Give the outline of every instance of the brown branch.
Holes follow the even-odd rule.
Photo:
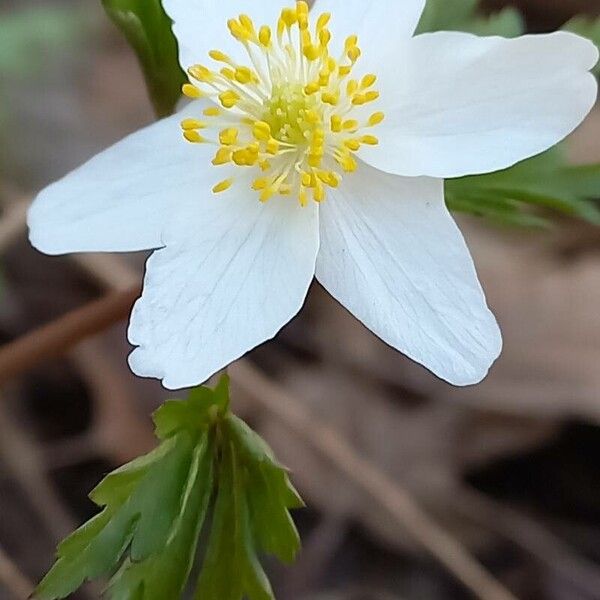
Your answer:
[[[0,384],[4,384],[12,378],[33,368],[43,360],[61,355],[81,341],[102,331],[124,319],[129,313],[134,302],[139,294],[139,287],[135,286],[127,290],[112,292],[102,298],[70,312],[54,321],[17,339],[0,348]]]

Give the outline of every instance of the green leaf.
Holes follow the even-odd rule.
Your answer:
[[[208,436],[204,436],[202,442],[194,450],[187,480],[187,486],[181,498],[180,512],[172,527],[170,536],[165,545],[160,551],[140,562],[135,562],[133,558],[128,559],[110,583],[109,589],[113,600],[129,600],[136,597],[140,600],[161,600],[179,597],[184,589],[193,565],[198,539],[206,514],[211,494],[213,478],[213,459]],[[159,509],[163,506],[157,501],[155,506]]]
[[[165,402],[155,413],[153,417],[157,435],[160,439],[165,439],[184,428],[192,431],[206,427],[220,419],[227,413],[229,406],[229,378],[225,375],[220,378],[219,382],[214,390],[204,387],[197,387],[191,391],[186,402],[175,400]]]
[[[260,551],[274,555],[284,562],[293,561],[300,547],[300,538],[288,510],[304,506],[289,480],[286,470],[275,461],[272,451],[265,442],[242,421],[233,415],[228,415],[224,421],[221,431],[223,442],[223,454],[219,474],[219,489],[208,550],[205,558],[196,593],[197,600],[240,600],[245,597],[255,600],[273,600],[273,593],[258,557]],[[231,578],[232,572],[237,572],[240,576]]]
[[[169,439],[152,457],[131,466],[108,477],[92,495],[94,500],[105,502],[105,509],[96,519],[81,529],[59,546],[57,563],[44,579],[35,594],[39,598],[61,598],[67,595],[87,580],[111,573],[127,550],[132,560],[139,561],[162,551],[166,547],[173,528],[181,511],[181,499],[189,483],[193,453],[198,441],[186,433]],[[202,445],[206,447],[206,441],[202,439]]]
[[[600,165],[589,165],[582,167],[570,166],[565,163],[560,148],[556,148],[531,159],[522,162],[509,169],[489,174],[450,180],[446,181],[446,199],[451,210],[485,216],[504,223],[531,226],[547,225],[549,222],[538,215],[527,212],[537,207],[551,210],[586,220],[591,223],[600,225],[600,210],[595,200],[600,197]]]
[[[209,544],[198,584],[198,597],[204,600],[241,600],[246,596],[253,600],[273,599],[272,589],[257,556],[264,551],[286,562],[293,561],[301,542],[288,510],[303,505],[284,468],[278,464],[266,443],[244,423],[229,412],[228,377],[222,377],[214,391],[204,386],[193,390],[186,401],[167,401],[154,415],[157,435],[162,442],[155,450],[108,475],[89,496],[104,510],[59,545],[57,561],[35,591],[34,597],[43,600],[62,599],[77,589],[84,581],[100,577],[111,577],[107,592],[112,600],[176,600],[183,593],[196,556],[198,541],[212,497],[216,495]]]
[[[160,0],[102,0],[103,6],[112,20],[123,32],[136,53],[143,71],[151,99],[158,116],[163,117],[172,113],[181,95],[181,87],[186,78],[178,63],[178,51],[177,42],[171,29],[171,22],[164,11]]]
[[[223,445],[223,452],[219,474],[219,491],[215,506],[211,536],[195,596],[199,600],[240,600],[246,596],[251,600],[273,600],[273,593],[270,585],[257,557],[257,551],[251,528],[247,496],[248,474],[241,461],[233,440],[226,440]]]
[[[261,550],[277,557],[283,562],[289,563],[293,562],[300,547],[300,539],[288,509],[300,508],[305,505],[290,482],[287,471],[276,461],[271,450],[262,439],[241,420],[232,415],[226,421],[226,430],[231,438],[243,464],[247,468],[248,480],[247,497],[256,540]]]

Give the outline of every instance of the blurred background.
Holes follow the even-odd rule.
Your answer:
[[[253,352],[249,360],[280,389],[347,438],[374,471],[387,474],[395,488],[411,495],[419,506],[521,600],[600,600],[600,237],[597,225],[554,215],[552,229],[515,228],[469,217],[460,218],[492,307],[505,333],[505,352],[486,381],[473,389],[454,389],[382,344],[317,286],[312,289],[306,310],[273,342]],[[80,256],[49,258],[28,246],[23,214],[33,193],[111,143],[154,119],[135,57],[96,0],[0,0],[0,336],[4,343],[110,290],[127,288],[141,279],[144,256]],[[96,512],[86,494],[108,471],[153,447],[151,413],[168,395],[157,383],[135,379],[128,371],[124,323],[78,346],[70,355],[50,361],[3,387],[0,399],[0,600],[25,599],[29,581],[37,582],[52,563],[56,542]],[[460,600],[474,597],[407,534],[400,518],[392,517],[361,488],[360,475],[340,468],[249,395],[243,385],[236,385],[233,398],[235,410],[268,439],[310,507],[295,514],[304,542],[304,551],[292,569],[268,564],[280,600]],[[531,31],[553,30],[578,13],[600,14],[600,0],[519,0]],[[572,162],[600,162],[600,114],[597,110],[568,142]],[[87,587],[74,598],[99,598],[98,586]],[[488,10],[503,8],[508,2],[489,1]]]

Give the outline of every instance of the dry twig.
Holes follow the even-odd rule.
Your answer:
[[[0,348],[0,384],[5,383],[16,375],[31,369],[44,360],[61,355],[85,339],[103,331],[126,317],[139,293],[139,287],[136,286],[127,290],[114,292],[73,311],[38,329]]]

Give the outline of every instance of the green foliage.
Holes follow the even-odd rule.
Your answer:
[[[205,560],[195,596],[196,600],[239,600],[246,597],[252,600],[272,600],[273,592],[258,559],[260,549],[276,556],[284,562],[292,562],[300,546],[299,537],[287,508],[300,508],[303,504],[291,486],[285,470],[277,464],[263,441],[240,420],[232,416],[226,422],[224,430],[226,442],[222,445],[222,458],[219,471],[220,484],[214,512],[214,523]]]
[[[302,502],[291,485],[286,470],[276,462],[268,446],[245,424],[229,412],[228,382],[224,376],[214,391],[203,386],[191,392],[186,401],[168,401],[154,415],[157,435],[162,442],[154,451],[113,472],[92,492],[91,499],[104,510],[59,545],[57,561],[33,595],[38,600],[53,600],[66,597],[86,581],[100,577],[111,577],[106,591],[111,600],[177,600],[184,590],[196,557],[198,540],[212,500],[214,504],[208,547],[203,562],[196,593],[198,600],[273,600],[272,590],[258,558],[261,552],[271,554],[288,563],[294,559],[301,543],[288,509],[302,507]]]
[[[600,225],[600,212],[597,201],[600,197],[600,164],[593,164],[580,167],[569,166],[563,144],[558,147],[501,172],[446,181],[446,199],[450,210],[485,217],[501,224],[538,227],[549,226],[551,222],[546,215],[550,211],[580,218],[589,222]],[[426,8],[418,29],[419,33],[443,30],[458,30],[484,35],[518,36],[524,32],[524,20],[517,10],[510,8],[486,16],[480,9],[480,0],[428,0]],[[591,39],[600,45],[600,20],[579,17],[568,23],[566,28]]]
[[[491,174],[446,180],[446,200],[451,210],[487,217],[503,224],[527,226],[548,226],[551,222],[544,216],[534,211],[538,208],[548,209],[582,219],[600,226],[600,210],[594,198],[600,197],[600,165],[571,166],[566,163],[559,148],[554,149],[508,169]]]
[[[124,34],[136,53],[143,71],[151,99],[158,116],[163,117],[172,113],[180,96],[181,87],[186,78],[178,63],[178,49],[176,40],[171,29],[171,22],[163,9],[161,0],[101,0],[108,15]]]

